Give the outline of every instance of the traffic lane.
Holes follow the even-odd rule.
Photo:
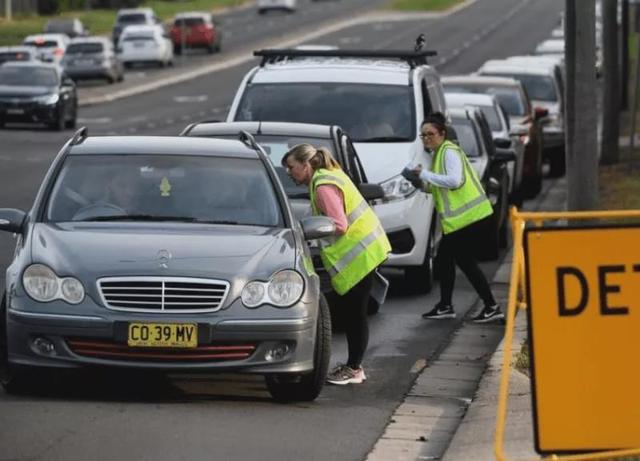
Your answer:
[[[388,422],[388,417],[411,386],[419,370],[434,357],[461,320],[422,320],[419,315],[432,306],[436,298],[435,294],[419,296],[411,295],[397,283],[393,283],[394,291],[378,315],[370,318],[370,344],[365,361],[368,382],[357,386],[326,386],[316,402],[281,405],[270,400],[261,377],[234,375],[204,376],[175,376],[165,379],[152,375],[108,371],[70,374],[58,384],[48,384],[46,390],[21,396],[0,395],[0,444],[7,459],[84,460],[89,452],[94,460],[128,459],[213,459],[272,460],[292,459],[343,460],[364,459]],[[458,314],[463,315],[475,298],[472,288],[464,281],[458,284],[455,298]],[[339,331],[334,333],[332,362],[344,360],[346,352],[345,336]],[[489,272],[495,271],[495,263],[484,267]]]
[[[253,43],[259,43],[266,39],[280,37],[283,33],[290,33],[316,27],[320,23],[344,18],[356,13],[360,14],[385,4],[386,0],[347,0],[314,2],[307,0],[299,2],[299,9],[294,14],[278,11],[263,15],[259,15],[255,6],[226,14],[217,18],[223,35],[222,52],[211,55],[201,49],[193,49],[184,54],[174,56],[174,68],[160,68],[151,64],[141,64],[125,70],[125,81],[108,86],[99,80],[79,81],[79,94],[81,99],[99,96],[106,96],[115,91],[119,91],[146,83],[148,79],[174,75],[176,68],[185,72],[210,64],[223,61],[233,56],[237,51],[245,49]]]

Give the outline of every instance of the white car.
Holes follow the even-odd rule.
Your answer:
[[[384,198],[373,206],[391,242],[392,252],[384,265],[405,269],[405,274],[417,289],[430,290],[433,277],[433,257],[440,238],[432,196],[418,191],[400,173],[409,162],[427,166],[431,164],[431,156],[425,150],[419,136],[421,124],[427,114],[437,111],[445,112],[445,102],[439,75],[434,68],[426,64],[424,56],[418,58],[411,52],[403,53],[378,51],[320,50],[291,49],[282,51],[264,50],[255,53],[263,58],[263,64],[249,71],[239,87],[226,121],[279,121],[339,125],[349,133],[369,181],[381,185],[385,193]]]
[[[39,59],[46,62],[52,62],[59,65],[63,58],[70,39],[66,34],[51,33],[53,34],[48,34],[28,35],[23,41],[22,45],[33,47],[36,49],[36,54]]]
[[[544,40],[536,46],[534,54],[539,55],[545,55],[549,54],[554,55],[560,55],[564,56],[565,50],[565,42],[564,38],[555,38],[553,39]]]
[[[263,14],[270,10],[284,10],[290,12],[294,12],[297,7],[297,0],[257,0],[257,6],[259,14]]]
[[[152,62],[157,64],[161,67],[173,64],[173,45],[161,25],[137,25],[126,27],[120,37],[117,51],[120,59],[127,68],[134,63]]]

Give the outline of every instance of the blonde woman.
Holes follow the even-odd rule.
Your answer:
[[[378,219],[351,180],[326,148],[316,148],[309,144],[299,144],[288,151],[282,159],[282,164],[295,182],[309,186],[313,214],[328,216],[335,224],[335,236],[327,241],[322,241],[320,245],[322,262],[330,276],[333,288],[342,297],[341,308],[345,309],[345,330],[348,346],[348,359],[345,365],[339,365],[330,372],[327,378],[328,383],[340,385],[363,383],[366,379],[362,363],[369,339],[367,308],[372,286],[374,271],[387,257],[391,249],[388,239]]]

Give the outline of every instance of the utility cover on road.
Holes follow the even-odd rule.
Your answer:
[[[535,228],[526,230],[524,239],[527,265],[527,286],[536,448],[541,453],[554,453],[640,447],[640,405],[638,356],[640,346],[640,227],[609,227]]]

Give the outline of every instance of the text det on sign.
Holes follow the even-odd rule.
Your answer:
[[[597,227],[561,228],[528,228],[524,237],[527,269],[527,285],[536,447],[540,453],[554,453],[640,447],[640,368],[637,363],[640,352],[640,227]]]

